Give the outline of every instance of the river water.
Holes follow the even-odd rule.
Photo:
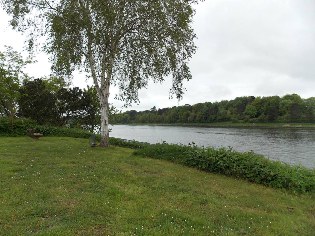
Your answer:
[[[231,147],[235,150],[240,151],[253,151],[274,160],[279,160],[290,164],[301,165],[311,168],[315,168],[315,129],[266,128],[214,128],[192,127],[164,126],[153,126],[145,125],[141,126],[123,125],[115,125],[111,127],[112,131],[109,136],[125,139],[141,141],[145,142],[154,143],[165,141],[168,143],[183,144],[194,143],[200,146],[225,147]]]

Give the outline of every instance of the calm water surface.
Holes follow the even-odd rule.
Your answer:
[[[141,126],[119,125],[115,125],[110,128],[112,128],[111,136],[124,139],[142,141],[151,143],[155,143],[165,141],[169,143],[186,144],[193,142],[200,146],[225,147],[231,147],[235,150],[240,151],[253,151],[274,160],[279,160],[291,164],[299,164],[311,168],[315,168],[315,129],[296,129],[256,128],[214,128],[192,127],[157,126]]]

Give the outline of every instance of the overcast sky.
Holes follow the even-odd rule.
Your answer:
[[[165,81],[162,85],[150,84],[147,90],[140,90],[140,105],[134,105],[128,108],[139,110],[149,109],[155,106],[159,108],[210,101],[211,102],[227,99],[233,99],[238,96],[266,96],[277,95],[281,96],[291,93],[296,93],[305,98],[315,96],[315,0],[207,0],[196,7],[196,14],[194,18],[194,28],[198,38],[196,44],[198,48],[190,63],[193,79],[185,84],[187,90],[182,101],[169,100],[169,90],[171,86],[171,80]],[[22,51],[24,39],[21,35],[11,30],[7,23],[8,19],[4,12],[0,10],[0,50],[4,50],[4,45],[11,45],[15,50]],[[48,57],[42,54],[38,58],[39,63],[28,68],[28,73],[33,76],[38,77],[50,74],[50,66],[48,62]],[[91,81],[86,82],[84,76],[77,75],[73,82],[74,86],[83,87]],[[122,104],[114,99],[115,88],[111,94],[111,102],[120,109]]]

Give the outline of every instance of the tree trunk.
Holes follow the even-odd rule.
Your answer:
[[[100,146],[103,147],[108,147],[109,145],[109,85],[108,83],[104,90],[105,90],[103,95],[103,93],[100,94],[101,116],[101,137]]]
[[[106,104],[105,102],[101,102],[101,139],[100,146],[103,147],[108,147],[109,145],[109,126],[108,120],[109,122],[108,115],[108,103]]]

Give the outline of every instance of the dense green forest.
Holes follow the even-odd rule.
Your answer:
[[[253,123],[258,122],[279,122],[302,123],[315,123],[315,96],[304,100],[298,94],[291,94],[281,97],[277,96],[261,97],[248,96],[244,97],[238,97],[233,100],[227,101],[199,103],[194,105],[187,105],[169,108],[157,109],[154,107],[149,110],[138,112],[134,110],[127,111],[122,113],[118,113],[113,116],[111,121],[114,123],[121,123],[125,124],[136,123],[161,123],[165,124],[182,123],[204,123],[227,122],[249,122]]]

